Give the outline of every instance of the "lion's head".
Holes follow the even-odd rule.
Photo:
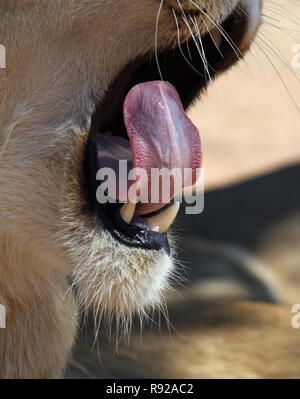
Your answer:
[[[132,204],[99,204],[96,199],[97,184],[96,175],[102,160],[98,148],[105,139],[108,154],[112,143],[128,140],[128,129],[124,123],[123,110],[124,102],[132,87],[154,81],[156,86],[150,85],[148,95],[155,94],[155,88],[166,87],[160,80],[169,81],[177,90],[184,110],[205,89],[209,81],[228,69],[246,53],[255,35],[261,20],[261,0],[90,0],[84,1],[64,0],[57,2],[46,0],[2,0],[0,6],[0,37],[6,49],[6,69],[0,71],[1,104],[0,109],[0,223],[2,254],[24,260],[24,264],[11,262],[17,277],[11,278],[12,270],[8,271],[0,284],[5,285],[8,292],[21,284],[25,291],[18,290],[20,297],[34,284],[44,286],[49,282],[55,283],[71,275],[78,289],[79,298],[85,306],[93,305],[100,314],[117,314],[122,318],[135,311],[141,311],[158,303],[174,272],[174,248],[166,230],[175,218],[176,208],[155,209],[156,230],[142,220],[150,218],[149,213],[139,212],[139,223],[131,222],[135,208]],[[131,101],[142,102],[147,96],[142,94]],[[141,117],[135,107],[137,123]]]

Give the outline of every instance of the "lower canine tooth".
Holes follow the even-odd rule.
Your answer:
[[[130,224],[133,218],[134,213],[136,208],[136,203],[126,202],[122,207],[120,211],[120,215],[123,220],[124,221],[128,224]]]
[[[179,210],[180,204],[178,203],[174,203],[174,204],[165,209],[164,211],[159,214],[146,219],[148,225],[156,229],[157,231],[157,227],[159,228],[158,233],[162,234],[167,231],[175,219]]]

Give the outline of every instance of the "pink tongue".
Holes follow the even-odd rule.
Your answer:
[[[147,173],[146,179],[141,178],[139,182],[140,190],[148,189],[150,202],[151,200],[151,168],[166,168],[170,171],[174,168],[182,173],[182,178],[177,173],[168,193],[171,199],[174,195],[175,180],[180,178],[179,187],[189,186],[196,182],[196,168],[200,168],[202,159],[200,135],[197,129],[186,115],[177,92],[171,84],[161,81],[141,83],[131,89],[124,102],[124,120],[131,145],[133,168],[143,168]],[[159,209],[164,205],[163,198],[160,194],[158,201],[146,203],[139,203],[136,209],[136,215],[143,215]],[[184,173],[184,168],[190,168],[190,173]],[[160,186],[160,191],[165,188]]]

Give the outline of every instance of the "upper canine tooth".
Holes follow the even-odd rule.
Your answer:
[[[179,210],[180,204],[178,203],[174,203],[174,204],[165,209],[164,211],[159,214],[146,219],[146,222],[152,227],[159,227],[159,233],[162,234],[167,231],[175,219]]]
[[[128,202],[122,206],[122,207],[120,211],[120,215],[123,220],[128,224],[130,224],[133,218],[136,207],[136,203]]]

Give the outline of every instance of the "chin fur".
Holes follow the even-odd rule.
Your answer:
[[[105,317],[109,324],[113,318],[123,323],[129,321],[133,313],[143,314],[161,304],[163,296],[170,284],[175,268],[173,254],[169,255],[163,250],[145,250],[127,247],[114,239],[102,226],[100,221],[93,213],[88,211],[88,205],[84,205],[86,201],[86,193],[81,189],[84,187],[82,171],[78,166],[82,163],[77,160],[83,157],[85,140],[80,139],[78,132],[74,134],[83,145],[74,147],[76,154],[70,154],[69,168],[65,173],[70,176],[70,184],[63,203],[68,205],[61,210],[64,217],[64,225],[62,239],[67,250],[72,266],[73,287],[76,287],[77,296],[82,309],[86,310],[92,308],[96,317]],[[82,151],[77,151],[80,146]]]

